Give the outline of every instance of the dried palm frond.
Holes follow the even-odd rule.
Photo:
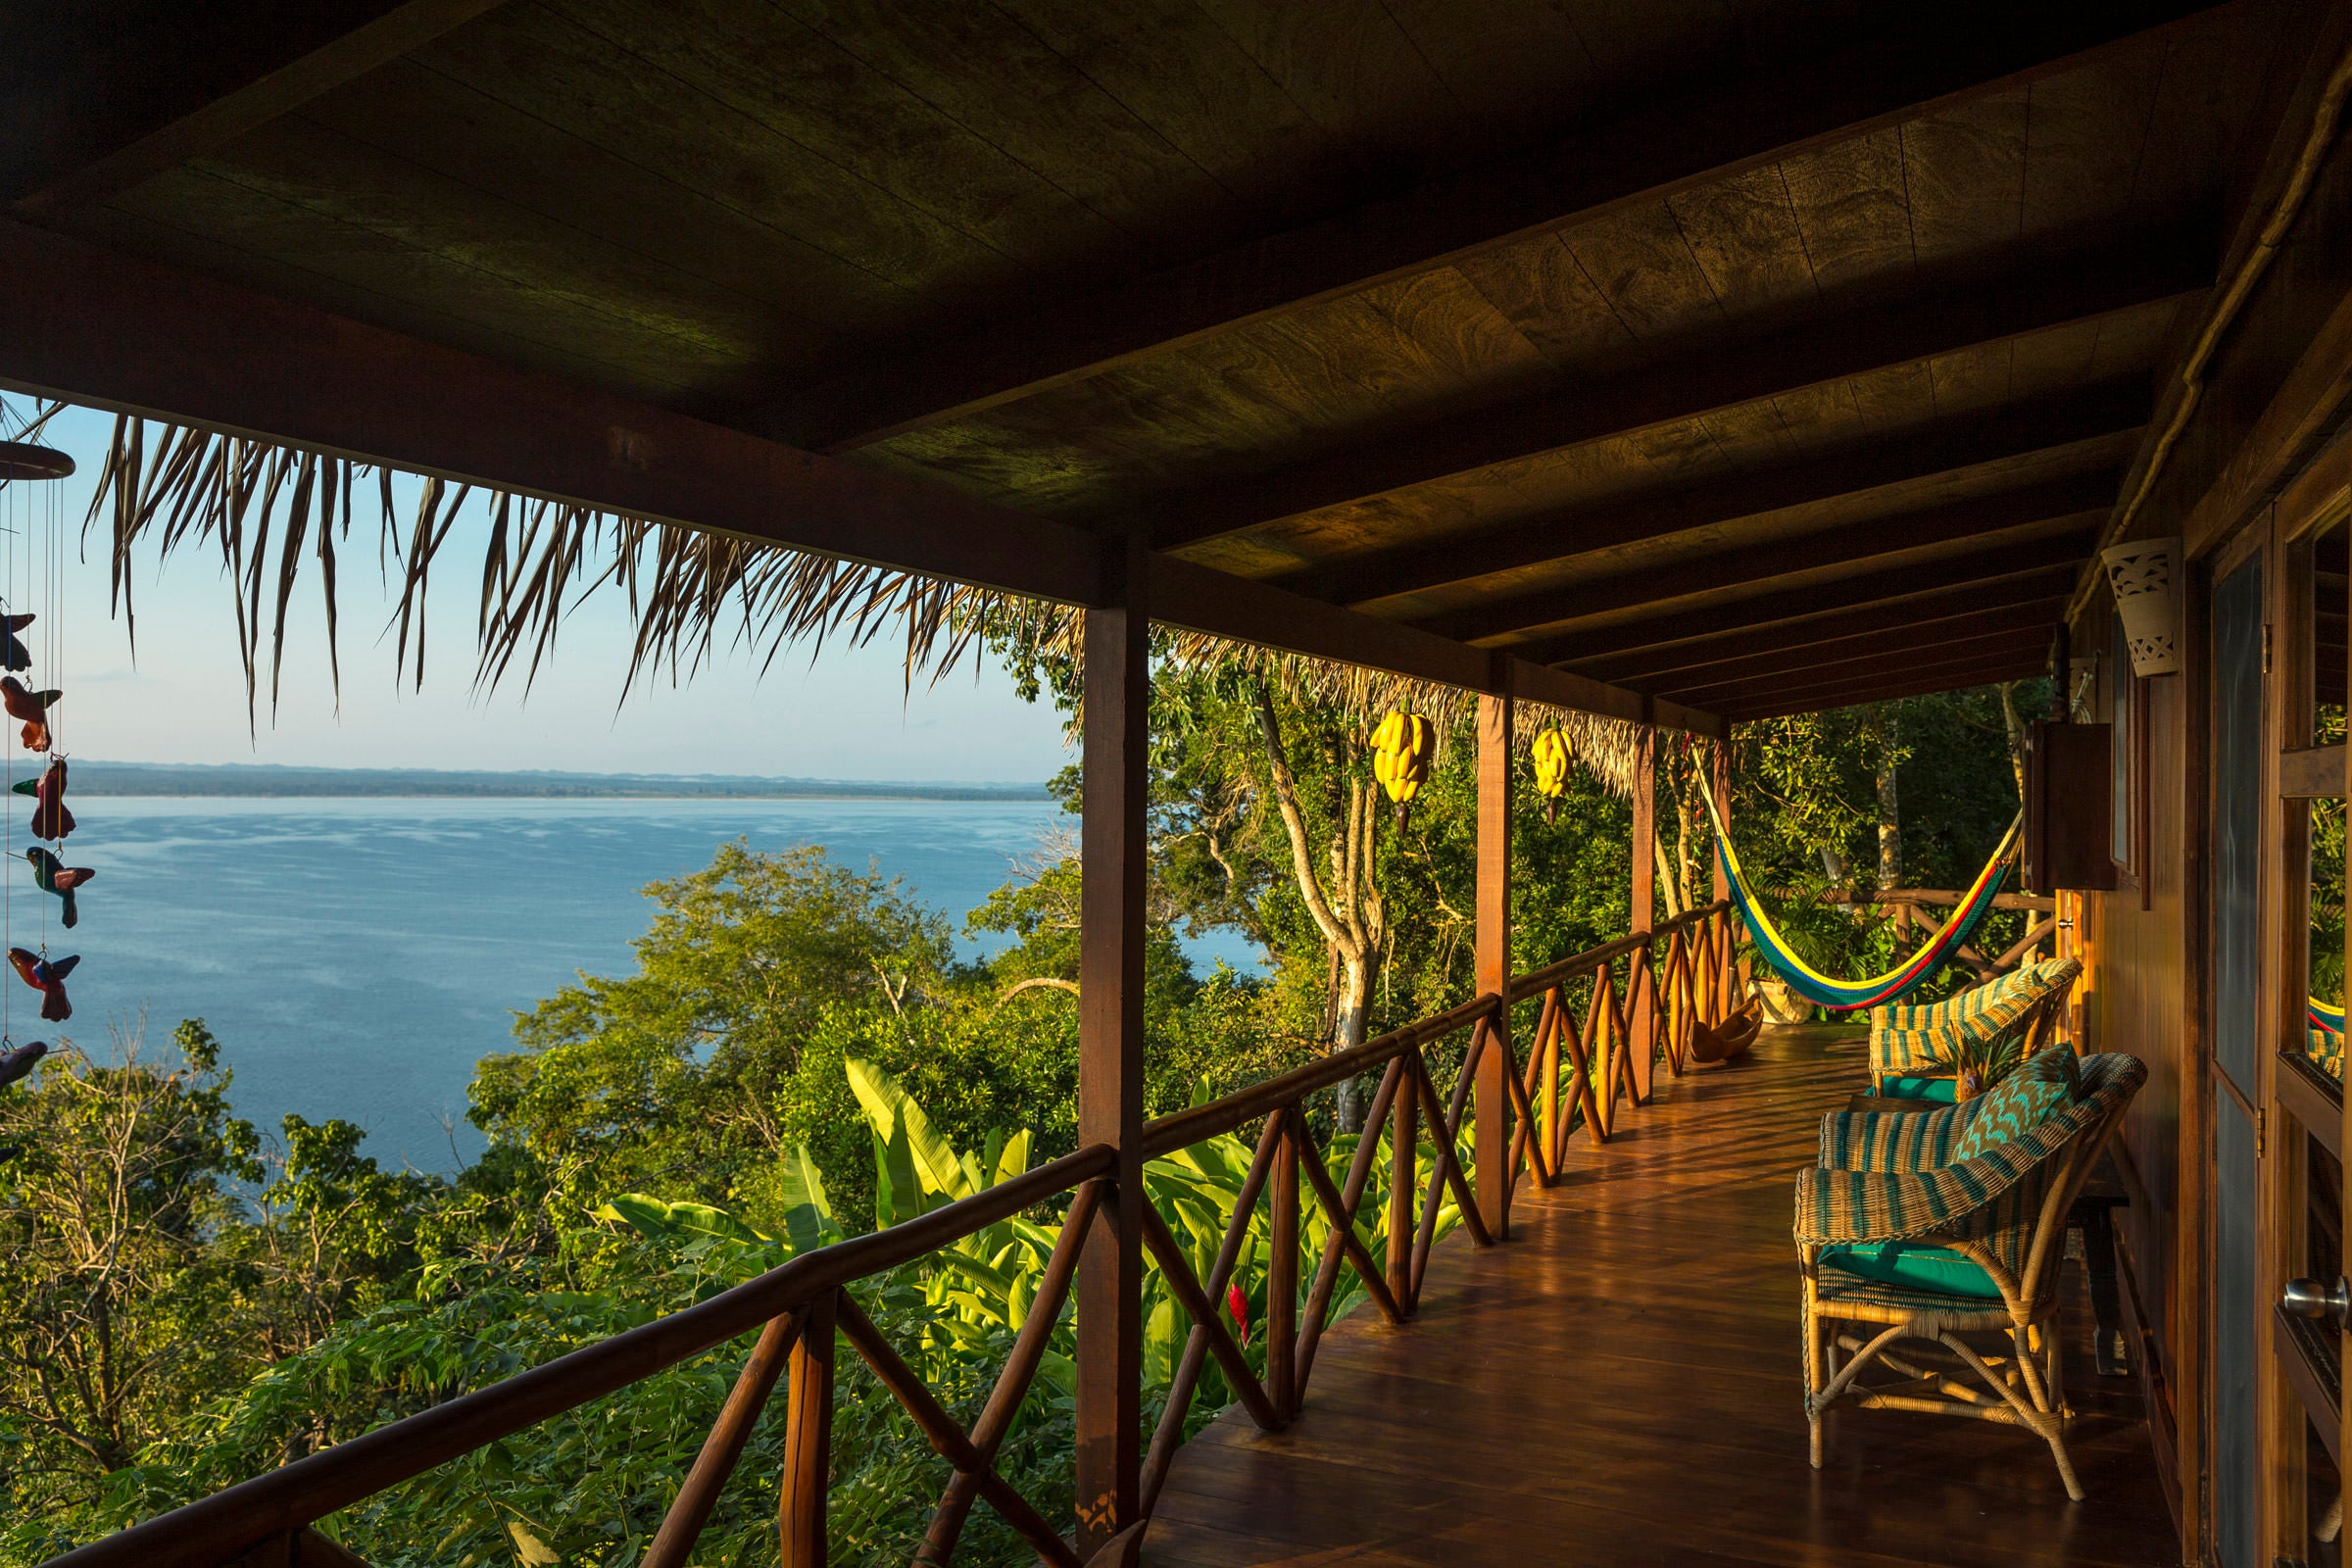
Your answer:
[[[992,641],[1015,644],[1042,658],[1078,660],[1083,613],[1071,607],[546,499],[490,490],[476,631],[475,686],[495,690],[522,655],[525,691],[551,654],[568,609],[608,586],[623,593],[636,629],[621,697],[649,673],[688,679],[726,641],[755,655],[763,672],[786,647],[838,636],[863,647],[895,626],[904,638],[906,680],[944,678]],[[306,554],[318,560],[331,677],[339,690],[337,550],[348,545],[365,488],[372,490],[379,570],[400,572],[393,622],[397,673],[422,683],[430,572],[473,488],[424,475],[414,513],[403,518],[389,468],[252,438],[119,416],[85,527],[109,526],[113,602],[136,635],[130,561],[147,541],[164,557],[190,545],[217,552],[231,584],[251,722],[257,707],[266,618],[272,711],[285,657],[287,614]],[[1229,667],[1265,675],[1298,697],[1331,705],[1369,723],[1391,707],[1418,710],[1447,727],[1463,717],[1472,694],[1456,688],[1183,631],[1163,639],[1163,657],[1185,665]],[[1546,725],[1561,728],[1584,766],[1621,799],[1632,796],[1639,728],[1590,713],[1540,707],[1518,728],[1523,745]]]

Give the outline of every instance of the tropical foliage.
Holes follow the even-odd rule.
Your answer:
[[[600,1206],[563,1257],[520,1270],[438,1257],[418,1270],[411,1295],[368,1310],[188,1415],[107,1476],[93,1494],[43,1519],[24,1515],[0,1541],[11,1560],[29,1560],[650,1320],[848,1234],[815,1159],[798,1148],[779,1161],[780,1230],[768,1233],[718,1206],[629,1192]],[[328,1533],[380,1568],[432,1563],[628,1563],[639,1555],[725,1396],[748,1339],[679,1365],[381,1494],[328,1522]],[[1059,1230],[1054,1215],[1004,1219],[920,1261],[856,1287],[863,1307],[956,1417],[970,1424],[1033,1301]],[[948,1472],[885,1390],[845,1352],[835,1414],[836,1470],[829,1524],[845,1561],[907,1561]],[[991,1132],[981,1152],[957,1149],[897,1081],[868,1062],[850,1060],[844,1074],[859,1106],[876,1185],[875,1225],[901,1223],[1027,1170],[1035,1142],[1030,1132]],[[1251,1162],[1247,1146],[1222,1136],[1150,1164],[1146,1190],[1204,1278]],[[1070,1315],[1065,1305],[1045,1363],[1002,1456],[1003,1471],[1050,1516],[1069,1510]],[[727,1564],[771,1557],[783,1422],[772,1406],[705,1539],[703,1560]],[[1250,1223],[1226,1307],[1260,1372],[1271,1238],[1262,1209]],[[1189,1328],[1155,1268],[1146,1280],[1146,1384],[1156,1417]],[[1018,1540],[983,1509],[966,1537],[968,1561],[1021,1561]],[[1301,1274],[1310,1278],[1328,1229],[1310,1210],[1300,1235]],[[1376,1179],[1360,1229],[1376,1250],[1384,1245],[1385,1204]],[[1212,1365],[1195,1404],[1197,1424],[1229,1397]],[[1355,1142],[1342,1137],[1320,1152],[1339,1183]],[[1342,1289],[1335,1311],[1351,1307],[1355,1290]],[[1458,1218],[1449,1206],[1440,1212],[1441,1235]]]
[[[193,1019],[158,1054],[132,1029],[100,1056],[66,1048],[1,1099],[0,1282],[0,1565],[22,1563],[678,1308],[832,1238],[896,1224],[1067,1152],[1075,1143],[1079,878],[1067,843],[1053,845],[969,916],[962,935],[887,877],[835,864],[816,849],[723,848],[708,868],[650,887],[652,918],[630,973],[584,976],[516,1019],[514,1050],[480,1062],[467,1114],[488,1139],[482,1157],[450,1177],[379,1169],[354,1124],[287,1119],[268,1138],[234,1115],[222,1045]],[[1364,694],[1322,692],[1256,663],[1167,660],[1154,674],[1146,1022],[1147,1113],[1163,1114],[1463,1000],[1471,984],[1476,754],[1466,711],[1438,710],[1439,755],[1406,818],[1371,793]],[[630,1562],[680,1480],[749,1347],[738,1342],[457,1461],[341,1515],[330,1528],[376,1565]],[[1874,858],[1890,798],[1908,880],[1949,887],[1969,873],[2016,808],[2000,694],[1906,703],[1892,716],[1838,715],[1744,729],[1737,747],[1741,851],[1766,884],[1815,894]],[[977,1414],[1058,1232],[1051,1207],[1004,1221],[936,1256],[858,1287],[860,1303],[960,1420]],[[1532,968],[1627,929],[1628,768],[1587,766],[1550,812],[1530,789],[1515,822],[1514,962]],[[944,1479],[943,1462],[853,1356],[843,1355],[831,1527],[844,1561],[904,1560]],[[1203,1275],[1224,1234],[1250,1150],[1218,1138],[1151,1166],[1149,1197]],[[1067,1317],[1003,1457],[1005,1470],[1049,1516],[1067,1516]],[[709,1562],[772,1561],[780,1432],[763,1424],[705,1541]],[[1695,801],[1706,759],[1669,747],[1658,770],[1665,908],[1704,898],[1706,827]],[[1868,961],[1874,929],[1798,897],[1789,925],[1827,966]],[[1309,1128],[1336,1179],[1352,1154],[1365,1085],[1345,1085],[1309,1109]],[[1185,1322],[1155,1275],[1149,1286],[1147,1384],[1160,1398],[1182,1347]],[[1004,646],[1039,695],[1076,704],[1066,641],[1009,638]],[[1261,1216],[1247,1238],[1230,1308],[1250,1331],[1265,1322],[1269,1241]],[[1239,930],[1265,955],[1251,973],[1191,965],[1184,937]],[[979,1509],[966,1561],[1027,1560],[1015,1538]],[[1379,1159],[1359,1229],[1377,1254],[1386,1211]],[[1191,1418],[1201,1421],[1229,1396],[1211,1364]],[[1074,770],[1055,784],[1070,810],[1081,808]],[[1319,1254],[1325,1232],[1310,1215],[1301,1250]]]

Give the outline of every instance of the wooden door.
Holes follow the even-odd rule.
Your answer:
[[[2271,1121],[2277,1157],[2271,1161],[2272,1266],[2280,1283],[2270,1324],[2273,1410],[2269,1424],[2272,1545],[2277,1561],[2335,1568],[2342,1561],[2342,1458],[2350,1436],[2341,1386],[2352,1287],[2345,1280],[2342,1217],[2348,1197],[2343,1156],[2348,1132],[2341,1032],[2323,1027],[2344,1001],[2345,614],[2347,608],[2345,493],[2303,497],[2290,490],[2278,511],[2271,591],[2271,616],[2277,953],[2269,1019],[2273,1033]]]
[[[2266,728],[2264,635],[2268,582],[2267,537],[2256,536],[2230,552],[2213,569],[2205,638],[2209,733],[2207,942],[2210,1063],[2213,1087],[2211,1331],[2207,1451],[2213,1558],[2223,1568],[2262,1568],[2271,1561],[2263,1438],[2266,1343],[2263,1167],[2267,1097],[2262,998]]]

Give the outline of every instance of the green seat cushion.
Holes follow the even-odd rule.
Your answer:
[[[1984,1269],[1952,1250],[1900,1241],[1875,1244],[1835,1246],[1823,1250],[1820,1264],[1873,1282],[1981,1299],[2001,1300],[2001,1291]]]
[[[1882,1080],[1877,1093],[1884,1098],[1914,1100],[1949,1103],[1956,1100],[1957,1079],[1950,1077],[1892,1076]]]
[[[2036,1071],[2018,1070],[1972,1102],[1966,1124],[1953,1151],[1952,1163],[1962,1163],[2000,1145],[2025,1136],[2071,1101],[2067,1086]]]

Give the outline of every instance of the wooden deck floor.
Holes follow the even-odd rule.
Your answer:
[[[1800,1393],[1797,1279],[1790,1231],[1790,1172],[1812,1159],[1819,1114],[1841,1103],[1863,1077],[1861,1039],[1850,1029],[1777,1030],[1744,1064],[1662,1085],[1652,1106],[1626,1114],[1611,1146],[1573,1154],[1565,1182],[1546,1193],[1523,1186],[1508,1245],[1481,1255],[1457,1233],[1433,1261],[1420,1320],[1397,1331],[1361,1312],[1324,1341],[1301,1419],[1272,1436],[1231,1411],[1180,1452],[1142,1555],[1156,1568],[1344,1564],[1402,1568],[1513,1568],[1640,1563],[1823,1566],[2177,1564],[2180,1558],[2132,1381],[2092,1375],[2079,1266],[2073,1267],[2068,1389],[2078,1414],[2069,1442],[2090,1500],[2069,1504],[2043,1443],[2018,1428],[1900,1412],[1844,1410],[1833,1416],[1828,1468],[1810,1469]]]

